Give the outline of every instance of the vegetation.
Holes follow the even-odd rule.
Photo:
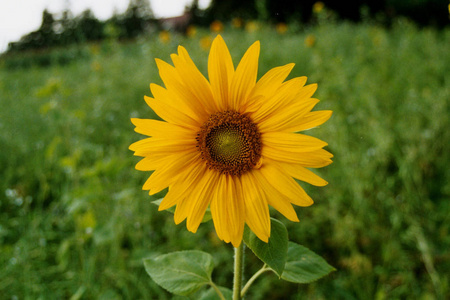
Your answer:
[[[231,0],[223,1],[211,0],[209,7],[204,10],[200,9],[197,0],[193,1],[190,6],[185,7],[184,15],[178,20],[172,20],[169,25],[156,19],[150,6],[150,0],[129,0],[129,5],[125,12],[120,14],[116,13],[109,19],[105,21],[98,20],[89,8],[77,16],[73,16],[70,10],[65,10],[61,13],[53,14],[46,10],[43,11],[41,25],[39,29],[23,36],[19,41],[9,43],[7,53],[14,53],[32,49],[44,49],[59,46],[65,46],[77,43],[99,41],[106,39],[116,39],[129,40],[144,35],[153,34],[162,29],[168,29],[187,34],[188,24],[206,27],[216,20],[227,22],[234,18],[264,22],[275,23],[308,24],[313,24],[317,19],[317,12],[326,7],[328,11],[328,18],[338,18],[342,20],[361,21],[369,19],[376,19],[378,23],[391,26],[393,20],[400,16],[406,17],[421,25],[431,25],[443,29],[448,23],[448,3],[444,0],[423,0],[419,1],[399,0],[373,0],[353,1],[347,5],[343,5],[339,2],[324,2],[313,0],[255,0],[251,1]]]
[[[171,213],[159,212],[152,202],[165,194],[149,197],[141,188],[148,175],[133,169],[138,160],[127,147],[141,136],[133,132],[130,117],[157,117],[143,101],[150,82],[161,83],[153,57],[168,61],[179,44],[184,45],[205,75],[207,51],[203,47],[213,35],[200,29],[194,37],[172,35],[162,41],[154,37],[140,38],[136,42],[120,44],[112,40],[39,52],[4,57],[0,62],[0,213],[0,294],[6,299],[171,299],[170,295],[152,281],[145,271],[142,259],[173,251],[195,249],[213,253],[218,272],[212,274],[218,285],[231,286],[233,248],[218,240],[211,222],[202,224],[197,234],[188,233],[184,225],[174,225]],[[325,126],[313,130],[315,135],[329,142],[329,149],[335,156],[333,165],[318,171],[330,184],[325,188],[303,186],[316,202],[312,207],[297,209],[301,223],[286,222],[291,241],[300,243],[326,258],[338,271],[308,286],[287,283],[268,273],[257,280],[247,299],[445,299],[450,297],[450,234],[449,111],[450,87],[449,30],[420,29],[405,20],[396,20],[390,30],[370,23],[359,24],[326,22],[299,30],[288,29],[284,35],[261,23],[250,32],[226,26],[223,36],[236,60],[254,40],[261,40],[260,76],[274,66],[296,62],[292,76],[307,75],[309,83],[318,82],[316,97],[322,100],[316,109],[330,109],[335,112]],[[248,274],[253,273],[262,266],[251,252],[247,250]],[[47,57],[49,64],[35,64],[33,58]],[[68,56],[64,64],[52,63]],[[272,213],[284,223],[283,216]]]
[[[344,4],[338,1],[296,0],[255,0],[251,1],[229,0],[225,1],[217,0],[211,0],[211,3],[205,14],[204,18],[210,22],[215,19],[227,20],[231,17],[240,17],[246,19],[250,18],[273,22],[300,22],[305,23],[310,22],[313,16],[311,8],[318,4],[320,5],[324,4],[335,12],[339,18],[354,21],[361,21],[365,15],[369,15],[373,18],[377,18],[385,24],[391,24],[391,20],[399,16],[406,16],[418,23],[424,25],[431,25],[444,26],[448,24],[448,13],[447,9],[448,1],[442,0],[422,0],[418,1],[402,0],[358,0],[348,1]]]
[[[159,27],[147,0],[130,0],[127,10],[121,14],[116,13],[109,19],[105,21],[98,20],[90,9],[87,9],[78,16],[73,16],[70,10],[63,10],[59,19],[55,15],[46,10],[43,11],[41,25],[39,29],[23,36],[19,41],[9,43],[7,52],[14,53],[32,49],[44,49],[59,46],[65,46],[85,42],[99,41],[106,39],[133,39],[145,32],[156,31]]]

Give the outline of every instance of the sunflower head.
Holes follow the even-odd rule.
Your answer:
[[[228,174],[238,176],[250,170],[257,165],[261,157],[261,136],[256,125],[249,117],[232,110],[227,110],[212,114],[206,122],[202,126],[197,135],[198,148],[202,158],[210,169],[214,169],[223,174]]]
[[[177,54],[171,55],[173,66],[160,60],[155,60],[165,87],[150,84],[153,97],[145,97],[146,103],[164,120],[132,119],[137,132],[149,136],[129,146],[137,155],[144,157],[136,166],[137,170],[154,171],[142,188],[152,195],[168,187],[168,192],[160,205],[160,211],[176,205],[174,217],[177,224],[185,220],[188,230],[196,232],[207,209],[210,209],[215,228],[219,238],[237,247],[241,243],[245,223],[262,240],[267,242],[270,236],[269,204],[291,221],[299,221],[292,205],[309,206],[314,202],[294,179],[318,186],[326,186],[327,182],[308,169],[330,165],[332,155],[323,148],[326,143],[311,136],[297,133],[320,125],[331,117],[331,111],[311,111],[319,101],[312,96],[318,86],[314,84],[305,86],[306,76],[285,80],[293,68],[293,64],[272,68],[257,82],[257,70],[260,46],[256,41],[247,51],[235,69],[225,41],[218,35],[212,43],[208,61],[208,80],[201,74],[185,49],[180,46]]]

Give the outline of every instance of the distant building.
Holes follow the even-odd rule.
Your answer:
[[[171,31],[185,32],[192,19],[192,15],[190,11],[186,11],[183,15],[174,17],[166,18],[160,18],[159,21],[160,24],[163,29]]]

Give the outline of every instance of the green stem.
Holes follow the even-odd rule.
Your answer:
[[[211,280],[210,284],[211,286],[215,291],[221,300],[225,300],[225,298],[222,293],[217,286],[218,285],[215,285]]]
[[[242,241],[239,247],[235,248],[234,265],[234,273],[233,294],[233,300],[241,300],[241,291],[243,272],[244,250],[244,242]]]
[[[263,266],[263,267],[250,278],[243,288],[241,292],[241,297],[244,297],[245,294],[250,287],[257,278],[263,273],[272,269],[268,268],[267,267],[265,263]]]

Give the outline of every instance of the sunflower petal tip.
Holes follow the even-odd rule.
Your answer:
[[[259,238],[264,242],[267,243],[269,242],[269,236],[263,236]]]
[[[191,224],[194,222],[190,222],[190,220],[188,217],[187,223],[187,227],[188,231],[193,232],[191,233],[196,233],[198,229],[198,225],[200,224],[196,225],[198,224]]]
[[[254,44],[253,44],[256,49],[256,50],[259,54],[260,50],[260,45],[261,47],[260,42],[258,39]]]
[[[165,62],[162,60],[158,58],[155,58],[155,62],[157,66],[158,70],[161,70],[162,67]]]
[[[242,241],[243,240],[232,240],[231,242],[233,246],[233,247],[238,248],[240,245]]]

